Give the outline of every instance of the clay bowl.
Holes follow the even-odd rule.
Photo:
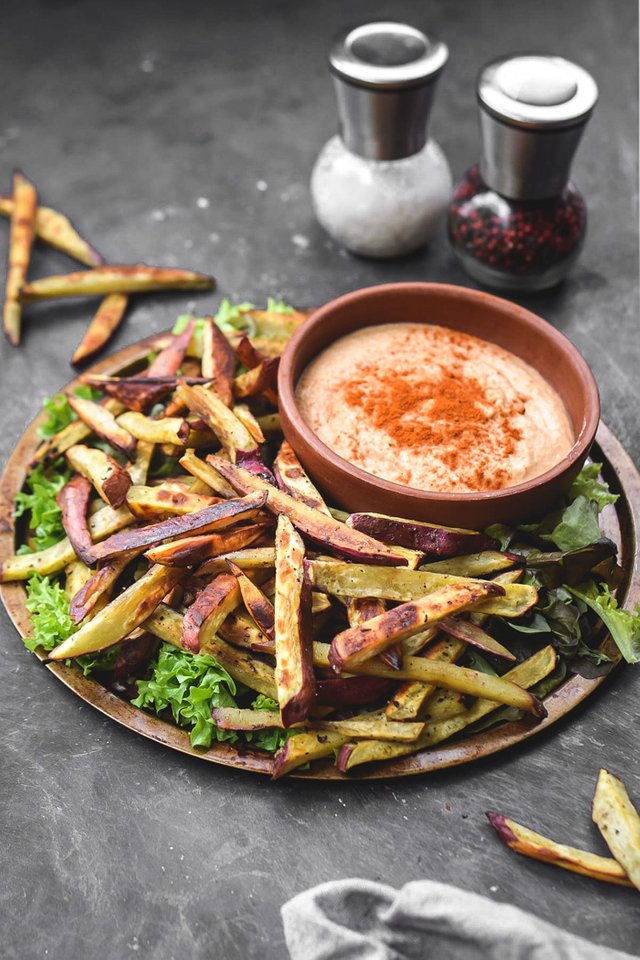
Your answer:
[[[588,365],[568,339],[540,317],[507,300],[471,289],[451,285],[424,283],[397,283],[361,289],[337,298],[315,311],[290,341],[281,360],[278,383],[283,431],[311,478],[332,502],[351,512],[366,510],[457,527],[480,528],[496,522],[512,522],[533,518],[547,511],[568,487],[584,463],[596,433],[600,411],[598,389]],[[567,457],[538,478],[498,491],[463,493],[444,493],[419,490],[378,478],[346,461],[324,445],[300,417],[295,400],[295,384],[310,361],[333,341],[360,328],[391,322],[435,323],[488,340],[510,351],[537,369],[558,392],[568,411],[577,438]]]

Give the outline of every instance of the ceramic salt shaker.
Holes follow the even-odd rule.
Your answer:
[[[445,44],[430,40],[423,32],[403,23],[376,22],[360,26],[343,35],[333,47],[328,58],[337,96],[340,132],[326,143],[316,162],[311,179],[311,191],[315,213],[321,225],[337,241],[356,254],[378,258],[393,257],[413,251],[424,244],[447,206],[452,186],[449,165],[440,147],[428,136],[427,127],[437,80],[449,56]]]
[[[454,252],[469,275],[486,286],[506,290],[537,291],[553,286],[564,278],[580,254],[586,232],[587,212],[583,197],[570,179],[571,162],[598,97],[597,84],[586,70],[563,58],[545,55],[517,55],[498,58],[482,68],[477,84],[482,146],[480,164],[471,167],[456,188],[449,209],[449,233]]]

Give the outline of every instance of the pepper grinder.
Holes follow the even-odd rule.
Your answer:
[[[551,287],[563,279],[579,255],[586,234],[587,212],[583,197],[569,179],[572,160],[598,96],[597,84],[586,70],[563,58],[544,55],[520,55],[497,58],[482,69],[477,84],[482,146],[481,164],[471,167],[455,190],[449,208],[449,234],[453,249],[466,272],[481,284],[503,290],[537,291]]]
[[[440,147],[427,136],[427,124],[438,77],[447,60],[449,51],[443,43],[430,40],[423,32],[403,23],[376,22],[357,27],[339,38],[328,55],[338,104],[340,132],[326,143],[319,155],[311,176],[311,192],[316,217],[327,232],[347,249],[361,255],[380,258],[397,256],[414,250],[424,244],[447,205],[452,185],[449,165]]]

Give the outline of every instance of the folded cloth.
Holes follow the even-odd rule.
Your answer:
[[[386,885],[361,879],[346,879],[322,884],[295,896],[282,907],[286,942],[292,960],[635,960],[629,954],[590,943],[515,907],[441,883],[425,880],[407,883],[400,891]]]

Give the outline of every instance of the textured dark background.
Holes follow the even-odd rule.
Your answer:
[[[437,96],[432,127],[458,177],[478,155],[473,79],[482,62],[501,52],[537,48],[573,57],[596,76],[602,95],[575,164],[575,178],[590,203],[590,232],[582,259],[564,287],[525,302],[568,335],[586,355],[600,384],[605,419],[636,458],[640,449],[637,188],[637,14],[634,0],[375,2],[206,1],[50,2],[4,3],[0,68],[0,189],[9,190],[11,168],[19,165],[38,182],[43,200],[65,211],[111,260],[185,266],[216,273],[220,294],[261,303],[271,293],[301,305],[318,304],[341,292],[381,281],[426,279],[468,283],[447,249],[443,227],[427,251],[403,261],[376,263],[355,259],[336,248],[313,222],[306,183],[314,157],[335,128],[335,108],[323,55],[338,28],[370,19],[401,18],[438,33],[450,46],[451,57]],[[602,944],[637,951],[640,937],[637,895],[517,858],[500,846],[484,820],[483,810],[496,808],[567,841],[602,850],[588,811],[598,765],[619,771],[640,800],[638,674],[623,670],[583,710],[537,741],[495,759],[449,773],[394,783],[277,783],[190,760],[135,737],[80,702],[24,652],[4,612],[0,614],[0,668],[2,844],[2,956],[7,959],[103,957],[277,959],[285,954],[278,909],[284,900],[312,883],[353,874],[400,884],[426,875],[524,907]],[[0,346],[1,462],[5,460],[42,399],[69,379],[68,359],[88,320],[93,303],[66,303],[30,308],[22,349]],[[190,300],[179,295],[138,301],[112,348],[168,327]],[[33,275],[73,269],[63,256],[37,250]],[[7,229],[0,229],[0,258],[5,256]],[[209,296],[195,303],[212,308]]]

